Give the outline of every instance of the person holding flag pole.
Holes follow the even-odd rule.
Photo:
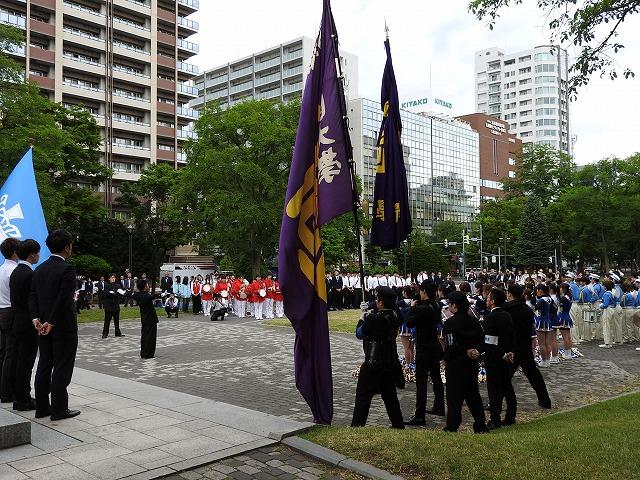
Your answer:
[[[325,270],[320,228],[332,219],[349,211],[357,213],[358,201],[355,185],[352,148],[348,132],[347,119],[338,48],[338,38],[329,0],[323,0],[322,20],[303,94],[298,128],[285,199],[278,254],[279,274],[285,312],[295,331],[294,358],[296,386],[311,409],[315,423],[330,424],[333,416],[333,392],[328,323],[327,291],[325,281]],[[364,277],[361,249],[358,245],[361,278]],[[355,229],[359,233],[357,214]]]

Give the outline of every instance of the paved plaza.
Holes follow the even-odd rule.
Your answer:
[[[266,326],[259,320],[229,317],[223,322],[212,322],[201,316],[183,316],[178,319],[161,319],[158,328],[158,348],[155,359],[143,360],[139,358],[140,322],[122,322],[125,337],[101,339],[101,324],[81,324],[77,365],[84,368],[247,408],[300,421],[312,421],[309,409],[296,389],[293,374],[293,329]],[[580,347],[583,358],[564,361],[559,365],[543,370],[554,406],[568,408],[615,395],[637,385],[640,368],[640,352],[635,351],[635,345],[627,345],[606,350],[599,349],[594,342]],[[350,424],[357,379],[352,377],[352,370],[362,362],[362,345],[354,336],[346,334],[331,334],[331,341],[334,385],[335,425]],[[535,394],[523,376],[514,379],[522,419],[540,413]],[[368,424],[387,426],[389,421],[379,396],[373,402]],[[399,394],[403,414],[407,417],[413,413],[415,386],[410,384]],[[486,389],[483,384],[481,391],[486,400]]]

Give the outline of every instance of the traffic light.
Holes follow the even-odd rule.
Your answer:
[[[447,248],[448,248],[449,243],[448,240],[449,239],[444,239],[444,247]]]
[[[470,244],[470,235],[464,235],[463,238],[463,243],[467,245]]]

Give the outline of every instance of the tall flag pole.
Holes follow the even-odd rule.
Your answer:
[[[401,142],[401,132],[402,128],[397,87],[392,61],[387,27],[385,22],[386,39],[384,43],[387,57],[382,83],[381,94],[381,105],[383,116],[377,143],[378,150],[376,170],[371,238],[371,244],[378,246],[383,250],[398,248],[411,232],[412,226],[408,197],[407,179],[403,156],[403,150]]]
[[[33,163],[33,149],[29,148],[22,158],[17,164],[0,189],[0,242],[10,237],[21,239],[36,239],[41,245],[40,264],[51,255],[45,243],[48,232],[37,187]],[[4,263],[4,258],[0,255],[0,264]]]
[[[284,309],[296,333],[294,352],[296,386],[309,406],[316,423],[330,424],[333,416],[333,390],[328,326],[327,292],[320,228],[330,220],[353,209],[352,180],[348,163],[351,156],[351,146],[344,114],[344,99],[336,64],[338,54],[334,37],[335,29],[329,0],[323,0],[322,20],[303,94],[300,116],[286,194],[280,237],[278,258],[280,282],[284,298]]]

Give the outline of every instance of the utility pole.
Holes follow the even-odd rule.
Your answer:
[[[463,228],[462,237],[462,272],[463,278],[466,278],[466,257],[465,253],[466,233],[466,228]]]
[[[501,248],[499,245],[498,250],[498,270],[500,273],[501,269]]]
[[[482,271],[483,267],[484,258],[483,251],[483,230],[481,222],[479,226],[480,228],[480,268]]]

